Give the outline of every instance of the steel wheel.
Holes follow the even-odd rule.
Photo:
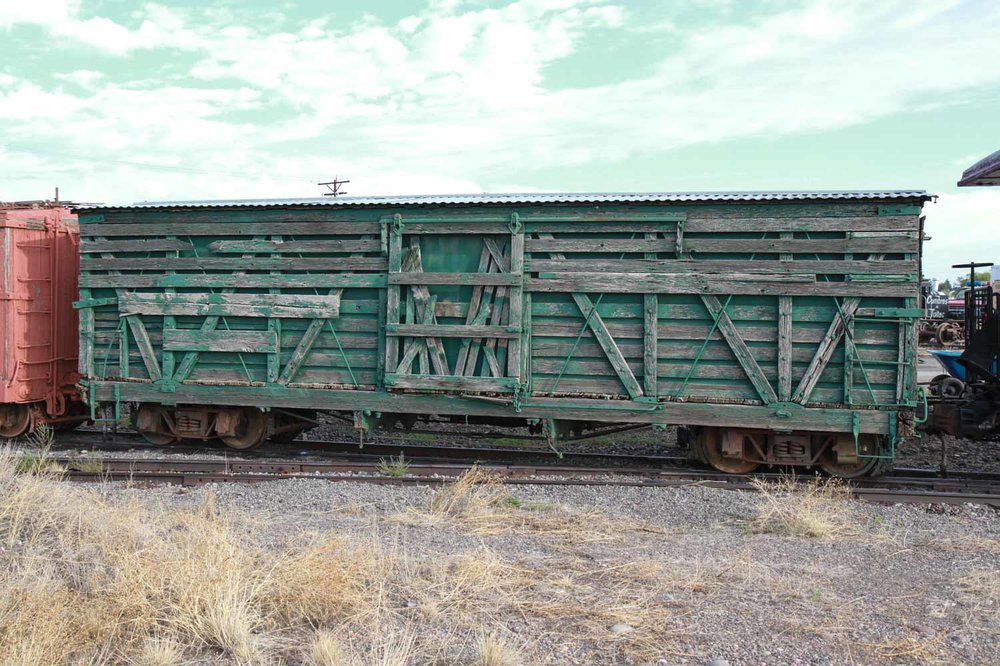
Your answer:
[[[15,438],[27,433],[31,426],[32,416],[30,406],[23,404],[2,404],[0,407],[0,437],[5,438]]]
[[[173,444],[179,441],[179,438],[169,434],[154,432],[140,432],[140,434],[148,443],[158,446],[164,446]]]
[[[733,474],[747,474],[757,469],[760,463],[755,461],[732,457],[722,455],[724,430],[719,428],[706,427],[700,429],[697,438],[696,446],[700,448],[706,462],[721,472]],[[747,450],[744,442],[744,452]]]
[[[158,446],[164,446],[176,443],[181,439],[169,432],[163,432],[165,423],[158,406],[147,404],[141,404],[133,414],[132,419],[133,425],[138,430],[140,435],[149,443]]]
[[[872,471],[881,460],[878,456],[885,455],[880,436],[872,434],[860,434],[858,438],[858,451],[861,455],[852,461],[838,462],[836,452],[833,447],[825,453],[819,464],[820,468],[827,474],[837,477],[850,479],[866,475]],[[853,452],[853,441],[851,445]]]
[[[238,436],[221,436],[222,441],[229,447],[242,450],[254,448],[263,442],[267,434],[267,416],[258,409],[248,408],[243,411],[244,420],[240,425]]]

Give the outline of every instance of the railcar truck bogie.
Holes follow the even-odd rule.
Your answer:
[[[912,432],[918,395],[915,372],[922,206],[931,197],[921,190],[890,191],[429,196],[167,203],[81,209],[80,370],[96,416],[117,419],[128,402],[139,430],[166,440],[219,437],[240,448],[310,428],[318,412],[341,412],[361,431],[433,415],[448,419],[525,425],[551,442],[630,424],[691,427],[694,453],[723,471],[744,472],[762,464],[816,467],[844,477],[874,472],[891,459],[897,439]]]

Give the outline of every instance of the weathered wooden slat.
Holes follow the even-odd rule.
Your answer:
[[[160,366],[148,334],[142,320],[137,316],[129,314],[125,317],[150,379],[155,381],[162,377]],[[119,302],[121,302],[123,294],[119,295]]]
[[[671,235],[669,238],[652,240],[640,239],[584,239],[572,238],[564,239],[542,238],[528,238],[525,242],[525,252],[548,252],[567,253],[585,252],[589,253],[612,252],[640,253],[657,252],[673,252],[675,248],[675,240]]]
[[[778,391],[779,401],[788,402],[791,398],[792,372],[792,331],[794,302],[792,296],[778,296]],[[792,232],[782,230],[781,237],[784,241],[793,238]],[[793,259],[793,255],[785,253],[780,255],[781,260],[788,261]]]
[[[407,234],[421,235],[446,234],[489,234],[500,235],[508,232],[506,222],[472,222],[468,221],[464,222],[459,221],[444,223],[414,223],[407,218],[406,229]]]
[[[813,275],[818,274],[843,275],[847,274],[914,275],[919,271],[915,261],[905,260],[881,261],[789,260],[756,260],[749,262],[745,259],[733,260],[693,259],[596,259],[588,257],[571,258],[560,260],[534,258],[525,260],[526,272],[598,272],[627,273],[733,273],[766,275],[799,274]]]
[[[282,222],[247,222],[239,223],[229,222],[227,216],[216,222],[160,222],[155,225],[155,233],[164,235],[220,237],[229,235],[236,236],[271,235],[304,235],[309,236],[326,235],[379,234],[380,226],[376,221],[361,221],[335,222],[322,221]],[[81,225],[80,232],[82,237],[101,236],[144,236],[150,233],[152,226],[147,223],[102,223]]]
[[[603,232],[620,233],[673,232],[678,221],[633,221],[621,215],[617,220],[567,221],[541,222],[525,222],[525,233],[574,233],[578,232],[587,233]]]
[[[141,239],[110,241],[103,240],[81,241],[80,250],[81,254],[100,253],[129,252],[185,251],[189,251],[193,248],[190,243],[186,241],[161,238],[152,238],[150,239]]]
[[[856,296],[883,297],[907,297],[915,293],[917,285],[908,283],[893,283],[811,282],[734,280],[730,282],[722,278],[698,275],[674,275],[670,276],[628,273],[550,273],[553,277],[525,279],[525,289],[535,292],[582,292],[741,295]]]
[[[256,206],[246,209],[214,207],[200,209],[180,206],[175,208],[166,207],[146,210],[127,209],[117,211],[107,210],[98,215],[85,211],[80,211],[82,220],[81,226],[101,223],[112,224],[127,224],[140,223],[148,227],[184,220],[182,224],[199,223],[208,223],[220,225],[270,222],[309,223],[314,224],[334,222],[365,223],[376,221],[370,213],[353,210],[325,208],[314,206],[267,208]]]
[[[81,271],[127,270],[158,271],[174,270],[179,271],[232,270],[246,271],[263,270],[300,271],[386,271],[388,260],[384,257],[354,257],[288,258],[274,259],[262,257],[158,257],[148,258],[126,257],[105,259],[92,258],[85,256],[81,258]]]
[[[80,310],[79,317],[80,344],[79,348],[78,369],[83,378],[95,378],[94,351],[96,345],[95,312],[93,308],[88,307]],[[81,300],[87,301],[91,300],[90,290],[81,289],[80,294]]]
[[[702,340],[692,339],[686,340],[659,340],[659,367],[666,359],[684,364],[696,357],[702,346]],[[537,361],[545,359],[563,359],[574,347],[573,340],[539,337],[534,341],[533,350]],[[702,364],[717,361],[731,362],[733,354],[724,340],[712,340],[702,353]],[[778,356],[777,345],[765,344],[747,340],[759,364],[777,368]],[[630,365],[643,361],[643,345],[641,339],[617,338],[617,344]],[[585,360],[604,359],[604,352],[591,336],[575,345],[574,358]],[[802,370],[811,362],[815,350],[802,347],[792,347],[792,364]],[[864,351],[864,358],[879,361],[895,361],[896,349],[886,348],[869,348]]]
[[[338,295],[321,296],[281,294],[190,294],[142,293],[122,293],[119,299],[119,306],[123,315],[137,314],[160,315],[229,316],[308,318],[310,319],[338,317],[340,300]]]
[[[596,339],[603,349],[608,359],[629,395],[633,398],[644,396],[643,392],[616,343],[613,336],[601,317],[596,311],[591,300],[587,295],[574,293],[573,297],[581,311]]]
[[[398,213],[393,218],[388,245],[388,274],[400,273],[402,267],[402,226],[401,217]],[[398,325],[400,320],[400,304],[401,291],[399,285],[387,286],[386,297],[386,316],[385,327]],[[399,341],[395,336],[385,336],[385,357],[383,369],[384,374],[395,373],[398,367]],[[381,240],[379,246],[381,250]]]
[[[512,218],[513,227],[510,238],[510,273],[518,280],[508,291],[509,298],[507,323],[513,326],[525,328],[529,325],[524,322],[524,295],[523,284],[525,237],[525,232],[519,218]],[[522,374],[522,357],[525,340],[525,331],[522,329],[522,335],[517,338],[510,339],[507,348],[507,375],[520,383],[525,382],[526,378]]]
[[[644,396],[643,392],[616,343],[612,334],[589,297],[583,293],[572,293],[572,298],[585,318],[586,324],[604,351],[608,360],[628,393],[633,398]],[[553,240],[551,234],[542,232],[538,234],[540,241],[549,242]],[[551,252],[550,257],[554,260],[561,260],[565,258],[560,252]],[[526,239],[526,249],[528,242],[532,239]],[[655,248],[648,251],[655,252]]]
[[[296,347],[291,356],[286,363],[278,379],[278,384],[287,384],[294,379],[297,373],[304,363],[306,358],[310,353],[326,322],[326,319],[316,319],[310,322],[309,326],[305,332],[301,337]]]
[[[917,252],[918,242],[915,238],[877,238],[833,239],[795,239],[791,240],[773,239],[732,239],[694,238],[688,237],[685,241],[686,250],[692,252],[745,253],[803,253],[816,254],[831,253],[876,252],[898,253]]]
[[[377,238],[368,240],[317,240],[289,241],[285,242],[264,240],[220,240],[209,244],[207,248],[216,253],[291,253],[380,252],[381,244]]]
[[[430,326],[436,323],[435,302],[426,286],[422,285],[410,285],[410,289],[414,302],[415,316],[426,326]],[[428,352],[430,364],[438,375],[446,375],[450,374],[443,344],[438,337],[427,337],[423,342]],[[422,272],[422,256],[419,242],[413,240],[401,264],[401,270],[405,272]],[[387,339],[394,337],[386,334]]]
[[[520,277],[505,273],[435,273],[413,272],[403,272],[389,275],[388,284],[460,285],[509,286],[519,283]]]
[[[387,335],[395,337],[454,337],[487,338],[491,337],[500,338],[514,338],[520,336],[520,330],[505,326],[450,324],[438,324],[434,325],[416,324],[412,325],[402,324],[391,325],[387,323],[386,328]]]
[[[794,402],[806,403],[830,360],[845,331],[845,317],[853,317],[860,303],[861,298],[846,299],[841,305],[842,315],[835,316],[823,337],[812,361],[803,376],[792,398]]]
[[[465,316],[465,320],[466,325],[472,325],[479,311],[481,301],[484,290],[481,285],[473,288],[470,298],[470,302]],[[471,343],[471,339],[467,338],[462,341],[457,355],[456,364],[456,374],[464,374],[464,369],[466,364]],[[491,255],[488,248],[484,244],[480,254],[480,259],[478,267],[478,273],[487,273],[491,260]]]
[[[479,310],[473,320],[473,325],[487,325],[498,326],[500,322],[501,308],[501,295],[507,288],[488,286],[484,287]],[[486,273],[491,274],[497,274],[509,270],[509,259],[505,254],[506,248],[501,252],[492,240],[484,238],[484,245],[489,255],[488,267]],[[455,375],[476,376],[479,362],[479,354],[484,344],[484,338],[470,338],[468,354],[464,368],[460,366],[456,367]]]
[[[145,288],[186,287],[211,288],[259,288],[264,289],[281,288],[380,288],[386,285],[386,276],[382,274],[276,274],[263,274],[239,275],[230,274],[162,274],[158,275],[142,274],[99,275],[95,274],[82,274],[79,285],[89,287]]]
[[[683,324],[661,323],[658,328],[661,347],[667,348],[670,340],[704,340],[711,328],[710,324]],[[566,337],[575,338],[579,331],[579,326],[572,323],[562,324],[553,324],[535,321],[533,325],[533,332],[536,337]],[[739,328],[744,341],[777,344],[777,330],[775,326],[754,326],[740,325]],[[895,330],[891,332],[865,329],[856,333],[858,344],[895,345]],[[608,323],[607,326],[616,339],[629,338],[641,340],[644,334],[641,325]],[[821,330],[795,326],[792,333],[793,343],[819,343],[825,333]],[[711,340],[723,340],[721,334],[717,330],[711,335]]]
[[[648,212],[634,209],[626,211],[608,210],[591,210],[556,212],[528,212],[521,216],[521,221],[529,225],[533,225],[541,223],[556,223],[564,226],[559,228],[574,230],[573,223],[583,222],[588,224],[601,223],[612,223],[616,230],[619,223],[658,223],[682,221],[688,218],[686,212]],[[548,230],[543,229],[527,228],[526,232],[531,233]]]
[[[760,367],[752,352],[716,296],[702,296],[702,300],[709,312],[718,322],[718,328],[729,345],[739,363],[762,400],[766,404],[777,401],[777,397],[767,378]]]
[[[658,294],[643,294],[643,312],[644,328],[643,351],[643,392],[648,397],[656,397],[658,393],[658,370],[657,366],[658,354]],[[656,253],[645,254],[645,259],[655,261],[657,257]],[[656,238],[656,233],[646,233],[646,239],[652,239]]]
[[[907,216],[822,217],[800,217],[782,218],[766,217],[706,218],[692,217],[685,222],[685,230],[690,233],[707,232],[739,233],[752,232],[830,232],[863,231],[917,231],[917,216]]]
[[[393,388],[404,389],[447,390],[477,392],[509,392],[513,387],[516,380],[509,378],[497,378],[475,377],[448,375],[433,375],[429,376],[386,374],[386,385]]]
[[[482,242],[489,252],[497,268],[500,273],[506,273],[511,272],[511,258],[506,253],[506,248],[502,250],[492,238],[485,237]]]
[[[272,354],[278,351],[278,336],[272,331],[257,331],[237,330],[215,331],[206,333],[196,329],[168,329],[163,332],[163,349],[170,351],[229,352],[238,352]]]

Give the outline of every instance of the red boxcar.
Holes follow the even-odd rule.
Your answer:
[[[11,208],[0,205],[0,362],[0,437],[16,437],[32,430],[36,424],[73,425],[82,421],[85,411],[77,387],[78,315],[72,304],[78,298],[79,232],[76,216],[64,207]]]

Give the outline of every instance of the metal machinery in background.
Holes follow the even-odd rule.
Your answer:
[[[58,202],[37,201],[0,204],[0,366],[0,437],[16,437],[26,433],[41,422],[67,427],[79,424],[86,415],[77,387],[78,315],[73,305],[77,292],[79,238],[76,216]]]
[[[990,437],[1000,432],[1000,378],[998,374],[998,355],[1000,347],[1000,297],[994,285],[976,286],[975,275],[976,268],[989,267],[993,263],[971,263],[952,266],[970,271],[970,287],[964,295],[965,344],[962,353],[933,352],[949,373],[935,378],[929,387],[932,394],[937,400],[927,425],[929,431],[967,437]],[[967,169],[958,183],[959,187],[1000,185],[1000,151],[997,151]]]
[[[915,375],[922,204],[931,198],[925,191],[469,195],[156,203],[81,209],[80,369],[95,417],[118,422],[130,408],[135,427],[156,443],[217,437],[241,449],[312,427],[320,410],[351,419],[360,432],[432,417],[456,422],[529,427],[557,449],[562,438],[607,434],[627,426],[687,426],[695,454],[725,472],[747,472],[762,464],[820,467],[843,477],[870,473],[892,460],[896,439],[913,431],[918,394]]]

